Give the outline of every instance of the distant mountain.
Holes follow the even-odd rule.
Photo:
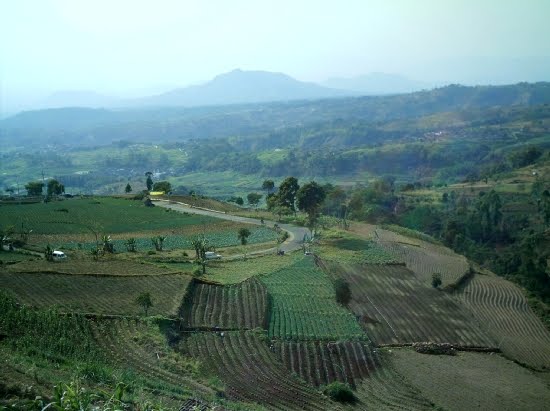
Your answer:
[[[408,93],[425,89],[432,88],[434,86],[424,82],[416,81],[400,75],[374,72],[369,74],[351,78],[332,78],[320,84],[326,87],[350,91],[366,95],[380,95]]]
[[[401,120],[441,113],[471,111],[492,107],[522,107],[550,104],[550,83],[541,82],[499,86],[483,86],[471,87],[455,85],[407,94],[380,96],[368,96],[284,102],[251,103],[230,106],[172,107],[142,107],[110,109],[68,108],[41,110],[23,112],[0,121],[0,145],[35,145],[39,141],[55,141],[59,143],[75,145],[109,144],[114,141],[151,142],[181,141],[190,139],[258,136],[278,130],[295,128],[297,134],[290,134],[295,139],[301,138],[300,127],[309,127],[314,125],[321,131],[325,129],[329,130],[340,121],[359,122],[364,126],[382,121]],[[497,116],[492,120],[499,123]]]
[[[317,84],[299,81],[285,74],[262,71],[243,71],[238,69],[217,76],[207,83],[174,90],[160,95],[127,101],[128,105],[135,106],[202,106],[236,104],[298,100],[302,100],[344,96],[354,94],[349,92],[323,87]]]
[[[46,109],[47,108],[77,107],[100,108],[111,107],[120,104],[120,100],[116,98],[89,91],[61,91],[55,93],[36,103],[34,108]]]

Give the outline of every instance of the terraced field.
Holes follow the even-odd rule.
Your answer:
[[[360,384],[361,380],[368,377],[378,366],[377,360],[373,355],[373,349],[364,343],[357,341],[344,341],[332,342],[306,341],[300,342],[278,341],[274,343],[275,351],[288,370],[299,376],[305,381],[317,387],[329,384],[334,381],[344,382],[355,388]]]
[[[169,348],[150,337],[153,331],[150,325],[134,320],[120,319],[122,320],[104,320],[92,323],[92,329],[97,343],[113,363],[122,368],[141,376],[147,384],[148,388],[168,397],[184,400],[192,396],[205,398],[214,396],[214,390],[196,381],[190,373],[176,361],[167,361],[165,357],[170,354],[175,355]]]
[[[359,400],[358,409],[376,411],[380,410],[395,411],[429,410],[438,409],[435,404],[431,401],[416,387],[412,383],[409,379],[404,377],[392,359],[391,354],[377,351],[375,354],[376,362],[381,365],[375,369],[372,373],[357,386],[356,395]]]
[[[8,271],[15,273],[47,273],[56,274],[79,275],[112,276],[127,276],[162,275],[177,274],[181,273],[181,269],[171,269],[157,266],[152,264],[142,263],[130,260],[102,259],[95,261],[90,258],[84,259],[73,258],[71,255],[66,261],[60,262],[49,263],[42,259],[37,259],[33,261],[23,261],[13,265],[9,266]]]
[[[292,339],[309,339],[313,340],[332,339],[346,339],[355,338],[364,339],[365,336],[354,316],[347,310],[336,302],[334,288],[327,274],[315,266],[313,258],[303,256],[291,265],[260,278],[272,299],[269,321],[269,336],[273,338]]]
[[[550,333],[529,307],[521,290],[513,284],[501,278],[494,276],[476,274],[457,294],[471,309],[477,321],[493,336],[503,353],[510,358],[538,369],[550,369]]]
[[[193,357],[203,361],[206,367],[213,373],[221,378],[227,386],[226,391],[227,396],[231,399],[261,404],[269,408],[287,410],[301,409],[308,410],[315,410],[338,409],[336,405],[290,374],[262,340],[254,332],[232,332],[216,333],[195,333],[188,337],[185,344],[188,351]]]
[[[141,292],[151,292],[153,304],[149,311],[149,315],[156,315],[175,316],[187,291],[191,277],[179,274],[173,275],[149,276],[106,276],[30,273],[13,273],[0,271],[0,283],[4,289],[13,291],[21,303],[41,308],[44,307],[59,306],[62,310],[101,314],[136,315],[142,314],[142,310],[134,301]]]
[[[450,343],[462,346],[475,347],[494,347],[496,343],[474,323],[472,314],[452,298],[443,292],[424,285],[417,280],[412,272],[403,266],[395,265],[384,266],[378,265],[332,265],[328,268],[348,281],[352,291],[352,299],[348,307],[359,319],[367,335],[377,344],[406,344],[416,342]]]
[[[497,354],[459,352],[456,356],[435,356],[420,354],[410,349],[393,350],[392,359],[399,371],[426,397],[446,410],[471,410],[475,409],[486,410],[547,410],[550,403],[550,391],[547,384],[538,374],[519,366]]]
[[[467,259],[463,256],[456,254],[448,248],[417,239],[412,239],[388,230],[376,229],[376,236],[377,240],[382,247],[395,258],[406,263],[407,268],[413,271],[419,280],[428,285],[431,284],[432,274],[437,273],[441,273],[442,283],[443,287],[454,284],[462,278],[470,269]]]
[[[221,230],[210,230],[203,234],[205,230],[201,230],[201,226],[196,226],[191,230],[187,229],[184,234],[170,234],[166,233],[166,239],[163,244],[164,250],[179,249],[192,249],[192,241],[194,237],[201,235],[208,239],[209,243],[219,248],[233,246],[241,244],[237,234],[239,228],[244,226],[241,224],[230,224],[229,227]],[[267,227],[245,226],[250,230],[251,234],[247,240],[249,244],[258,244],[277,240],[277,233],[273,230]],[[91,241],[79,244],[76,240],[69,242],[58,244],[59,248],[66,249],[76,249],[80,247],[87,250],[95,245],[95,241]],[[139,250],[154,250],[151,239],[152,234],[145,237],[135,237],[136,247]],[[125,241],[132,236],[125,234],[125,238],[120,238],[114,237],[112,243],[116,252],[126,252]]]
[[[182,316],[183,326],[191,328],[204,328],[241,329],[266,328],[267,294],[264,286],[256,279],[252,279],[239,284],[230,286],[222,286],[197,283],[193,288],[193,297],[191,303],[185,306]]]

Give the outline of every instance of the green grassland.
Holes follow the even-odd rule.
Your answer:
[[[0,209],[0,226],[4,227],[12,225],[18,227],[22,223],[35,234],[52,234],[89,233],[91,229],[98,230],[103,233],[121,233],[182,228],[187,226],[212,223],[216,220],[206,216],[187,215],[180,213],[171,213],[156,207],[145,207],[142,202],[108,197],[88,197],[83,198],[24,205],[10,204],[1,204]]]

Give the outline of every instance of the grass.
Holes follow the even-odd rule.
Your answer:
[[[319,247],[315,250],[324,260],[362,264],[395,264],[400,261],[387,252],[374,241],[363,239],[345,231],[332,229],[328,231],[323,238]]]
[[[267,275],[273,272],[289,266],[294,262],[293,258],[289,256],[266,255],[265,256],[229,261],[214,261],[210,262],[207,268],[207,273],[200,278],[222,284],[233,284],[242,282],[249,278],[256,276]]]

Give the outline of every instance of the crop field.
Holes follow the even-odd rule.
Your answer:
[[[193,364],[183,358],[178,358],[178,354],[168,347],[163,336],[158,332],[158,327],[136,320],[121,319],[119,320],[104,320],[91,322],[94,336],[97,343],[110,360],[118,366],[141,376],[149,388],[170,397],[178,399],[185,399],[191,396],[205,397],[214,395],[214,390],[198,382],[193,372]]]
[[[342,238],[327,238],[319,248],[318,253],[323,259],[338,262],[344,261],[352,263],[377,264],[395,264],[399,262],[397,258],[374,241],[351,237],[347,236]]]
[[[392,352],[392,359],[399,371],[415,386],[421,391],[422,395],[429,399],[445,410],[471,410],[475,409],[486,410],[547,410],[550,403],[550,391],[546,382],[539,375],[508,360],[499,355],[495,354],[460,352],[455,356],[432,356],[418,353],[411,349],[397,349]]]
[[[58,262],[47,262],[43,259],[39,259],[24,261],[9,266],[8,271],[15,273],[43,273],[60,274],[108,276],[147,276],[177,274],[183,270],[176,268],[173,269],[161,267],[151,264],[128,260],[121,260],[106,258],[95,261],[90,257],[86,259],[73,258],[70,256],[66,261]]]
[[[278,341],[274,343],[275,352],[288,370],[297,375],[310,384],[317,387],[329,384],[334,381],[339,381],[348,384],[355,389],[362,379],[367,378],[377,366],[377,362],[370,347],[363,342],[357,341],[340,341],[336,342],[314,341],[293,342],[289,341]]]
[[[458,302],[443,292],[421,284],[410,270],[400,265],[385,266],[375,265],[353,265],[340,266],[332,265],[329,269],[333,270],[349,282],[352,293],[352,299],[349,305],[352,312],[358,317],[368,336],[377,344],[400,344],[418,342],[450,343],[461,346],[484,347],[494,347],[496,343],[472,321],[472,314]]]
[[[482,275],[476,274],[457,295],[468,304],[480,325],[493,335],[503,353],[508,357],[537,369],[550,369],[550,333],[530,308],[521,290],[513,284],[496,276]]]
[[[376,230],[379,242],[382,247],[395,258],[406,263],[407,267],[415,273],[419,280],[428,285],[431,284],[432,274],[437,273],[441,274],[442,286],[452,285],[461,279],[465,274],[469,272],[469,265],[467,259],[463,256],[456,254],[445,247],[433,244],[416,239],[410,239],[387,230]]]
[[[240,241],[237,235],[239,228],[245,225],[239,224],[232,224],[230,228],[219,231],[211,230],[208,232],[203,231],[200,226],[196,226],[194,230],[186,230],[186,234],[166,234],[166,239],[163,244],[163,250],[178,249],[193,249],[191,242],[195,236],[201,235],[208,239],[209,243],[218,248],[240,245]],[[246,226],[250,230],[251,234],[247,240],[249,244],[256,244],[274,241],[277,239],[277,233],[273,230],[269,228],[260,226]],[[151,240],[151,236],[145,237],[135,237],[136,245],[137,250],[155,250]],[[79,244],[76,240],[58,245],[62,249],[76,249],[80,247],[85,249],[89,249],[95,245],[95,241],[91,241]],[[112,242],[115,248],[115,252],[126,251],[125,241],[132,236],[125,235],[126,238],[121,238],[113,237]]]
[[[28,229],[32,229],[34,234],[56,234],[89,233],[91,228],[99,227],[103,233],[120,233],[163,229],[172,230],[179,227],[212,223],[218,222],[210,217],[179,213],[172,213],[158,207],[145,207],[141,201],[137,201],[104,197],[93,197],[95,198],[72,199],[25,205],[1,205],[0,226],[14,225],[18,227],[23,222]]]
[[[286,255],[282,256],[272,255],[265,255],[260,257],[248,258],[245,260],[241,259],[228,261],[223,259],[210,262],[206,273],[200,278],[222,284],[232,284],[239,283],[251,277],[265,275],[293,264],[294,257]]]
[[[256,279],[251,279],[236,285],[226,286],[211,285],[197,282],[192,289],[193,295],[191,303],[184,308],[182,319],[185,327],[194,328],[202,328],[243,329],[266,328],[267,294],[264,286]]]
[[[62,310],[101,314],[140,315],[143,311],[134,301],[141,292],[150,292],[153,304],[149,311],[149,315],[175,316],[188,289],[191,277],[184,275],[140,276],[129,277],[31,273],[13,273],[0,271],[0,281],[2,288],[13,291],[21,303],[41,308],[55,306],[60,307]]]
[[[269,349],[265,342],[255,332],[232,332],[216,333],[194,333],[185,340],[186,350],[194,357],[204,363],[208,370],[221,378],[226,385],[226,394],[231,399],[261,404],[269,408],[291,410],[295,409],[316,410],[326,410],[328,405],[329,409],[339,409],[335,404],[330,404],[328,399],[322,396],[315,390],[291,375],[284,366]]]
[[[387,352],[373,351],[375,362],[379,366],[369,373],[369,377],[361,381],[358,385],[355,393],[359,400],[360,409],[376,411],[381,410],[428,410],[433,409],[436,405],[425,397],[418,388],[413,385],[411,381],[403,376],[397,368],[391,357],[392,350]]]
[[[327,274],[315,266],[313,258],[303,256],[291,265],[260,278],[267,290],[272,300],[269,322],[269,336],[273,338],[292,339],[335,339],[366,338],[354,316],[347,310],[336,302],[334,288]]]

